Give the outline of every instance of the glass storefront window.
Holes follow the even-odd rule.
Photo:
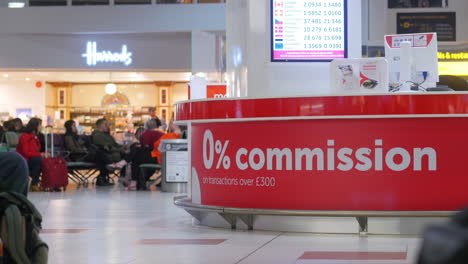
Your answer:
[[[72,3],[72,5],[108,5],[110,4],[109,0],[73,0]]]
[[[224,3],[227,1],[225,0],[198,0],[198,3]]]
[[[24,7],[33,6],[67,6],[70,2],[72,6],[90,5],[110,5],[112,0],[70,0],[72,1],[64,0],[18,0],[17,2],[25,3]],[[226,3],[226,0],[114,0],[114,5],[149,5],[154,3],[159,4],[193,4],[222,3]],[[0,0],[0,7],[8,7],[9,0]]]
[[[156,0],[157,4],[187,4],[192,3],[192,0]]]
[[[67,1],[65,0],[29,0],[29,6],[65,6],[67,5]]]
[[[225,0],[200,0],[196,1],[192,0],[157,0],[156,2],[159,4],[185,4],[198,3],[202,4],[203,3],[224,3],[227,1]]]
[[[127,5],[144,4],[150,4],[153,2],[150,0],[115,0],[115,5]]]

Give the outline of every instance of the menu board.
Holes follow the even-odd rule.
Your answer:
[[[340,59],[347,58],[347,0],[271,0],[271,59],[273,62],[298,61],[330,61],[334,59]]]
[[[391,8],[448,8],[448,0],[417,0],[419,1],[411,0],[388,0],[388,7]]]
[[[397,13],[397,34],[425,33],[432,32],[436,32],[438,37],[438,41],[456,41],[456,12],[440,12],[436,13]]]

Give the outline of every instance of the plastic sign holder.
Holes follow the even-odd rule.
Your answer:
[[[380,93],[388,91],[388,62],[383,58],[368,58],[364,59],[345,59],[332,61],[330,68],[331,83],[332,93],[336,94],[357,93]]]

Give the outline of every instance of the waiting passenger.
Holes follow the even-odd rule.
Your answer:
[[[151,148],[152,149],[155,142],[164,135],[164,131],[162,127],[162,123],[160,119],[156,118],[152,119],[147,122],[147,128],[141,137],[141,144],[144,146],[150,146]]]
[[[0,127],[0,143],[2,143],[4,142],[1,142],[1,138],[2,138],[4,133],[6,132],[3,126],[1,124]]]
[[[182,137],[182,133],[181,128],[171,122],[170,127],[170,131],[174,131],[171,133],[167,133],[157,140],[154,144],[152,153],[152,157],[157,159],[157,163],[160,164],[161,164],[161,156],[162,158],[161,152],[159,149],[160,144],[162,140],[173,139],[178,139]]]
[[[152,152],[154,143],[161,138],[164,134],[161,127],[161,121],[158,119],[151,119],[146,124],[147,128],[141,137],[141,141],[140,144],[135,144],[131,146],[130,154],[127,157],[127,161],[131,163],[131,167],[132,177],[133,184],[130,185],[130,189],[136,188],[138,190],[146,190],[146,183],[147,179],[140,174],[139,166],[142,164],[157,164],[157,159],[152,157],[151,152]]]
[[[24,132],[24,126],[22,120],[20,118],[16,118],[11,120],[13,124],[14,128],[14,131],[20,134]]]
[[[5,131],[0,140],[1,143],[6,143],[7,147],[10,149],[14,149],[17,147],[20,135],[21,134],[16,133],[15,130],[14,122],[11,120],[12,121],[8,121],[4,122],[4,125]]]
[[[112,169],[121,169],[128,163],[123,159],[124,153],[123,145],[119,145],[111,135],[110,132],[110,127],[108,121],[105,119],[99,119],[96,123],[96,129],[92,135],[92,141],[98,148],[96,155],[96,162],[98,165],[100,172],[96,185],[101,186],[112,185],[109,181],[109,173],[106,167],[109,165]]]
[[[41,146],[40,141],[38,136],[42,128],[42,120],[37,118],[32,118],[27,125],[24,131],[19,140],[17,147],[17,152],[23,156],[27,161],[29,169],[30,175],[32,178],[31,187],[31,191],[35,192],[40,191],[39,184],[39,179],[41,171],[41,158],[50,156],[44,152],[40,153]]]
[[[138,142],[141,142],[142,140],[142,136],[146,130],[144,127],[141,127],[137,128],[135,132],[135,137],[137,141],[138,139]]]
[[[64,139],[65,145],[66,150],[70,152],[70,159],[73,161],[85,161],[94,162],[95,158],[95,152],[92,148],[90,149],[86,148],[86,143],[83,139],[79,137],[75,121],[69,119],[65,124],[66,131]]]

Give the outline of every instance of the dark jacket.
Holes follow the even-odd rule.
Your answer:
[[[86,142],[78,136],[77,135],[69,134],[65,134],[64,139],[65,146],[66,150],[70,152],[70,159],[74,161],[85,161],[94,162],[95,156],[95,152],[90,150],[86,146]]]
[[[112,161],[117,162],[123,159],[121,154],[123,151],[123,146],[119,145],[112,136],[108,133],[103,132],[101,131],[95,130],[92,135],[92,141],[100,150],[105,152],[111,156]]]
[[[69,153],[85,153],[88,151],[87,150],[84,144],[86,143],[78,137],[74,135],[70,134],[66,134],[64,138],[66,150],[71,152]]]

